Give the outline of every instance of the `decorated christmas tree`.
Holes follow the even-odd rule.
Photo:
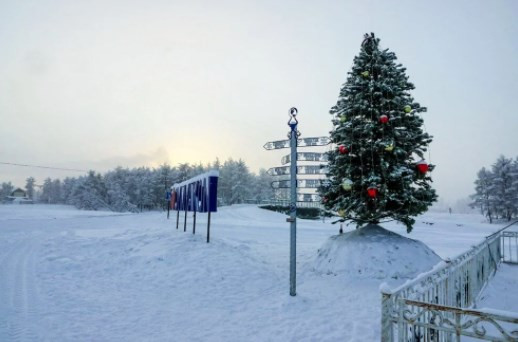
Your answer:
[[[326,209],[336,212],[342,217],[339,221],[353,221],[359,227],[371,223],[376,224],[393,220],[402,222],[410,233],[415,222],[414,217],[424,212],[438,198],[431,186],[430,172],[435,167],[425,161],[425,153],[432,137],[423,130],[423,120],[420,113],[426,112],[426,108],[415,102],[410,93],[415,86],[408,81],[404,67],[397,63],[396,55],[386,49],[379,49],[379,39],[372,34],[365,35],[359,55],[354,58],[354,64],[342,88],[336,105],[330,111],[334,127],[330,134],[336,149],[328,152],[329,162],[328,182],[320,189],[322,201]]]

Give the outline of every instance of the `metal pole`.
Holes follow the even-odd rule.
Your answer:
[[[296,296],[296,211],[297,189],[297,179],[296,175],[297,171],[297,126],[298,122],[295,117],[297,114],[297,109],[293,107],[290,110],[290,120],[288,123],[291,129],[290,136],[291,157],[290,176],[290,216],[289,220],[290,224],[290,296]]]
[[[185,210],[184,225],[184,232],[186,232],[187,215],[187,210]]]
[[[196,222],[196,211],[194,211],[193,216],[193,235],[195,234]]]
[[[179,217],[180,211],[178,208],[177,213],[176,229],[178,230],[179,224]]]
[[[209,210],[208,215],[207,232],[207,243],[209,243],[210,239],[210,225],[211,213]]]

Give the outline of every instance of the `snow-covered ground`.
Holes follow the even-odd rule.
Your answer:
[[[482,309],[493,309],[513,312],[518,313],[518,265],[502,264],[501,266],[494,276],[480,295],[477,304],[477,308]]]
[[[210,244],[205,243],[206,215],[198,214],[196,235],[192,236],[192,220],[189,214],[187,233],[183,232],[182,218],[179,231],[175,229],[175,213],[166,221],[164,213],[122,214],[82,211],[64,206],[6,206],[0,206],[0,341],[325,341],[378,341],[380,334],[380,297],[379,286],[383,279],[361,278],[318,272],[313,269],[318,250],[339,227],[323,221],[298,220],[298,254],[297,297],[289,297],[289,227],[284,215],[245,205],[221,208],[213,217]],[[395,232],[424,242],[443,258],[456,256],[501,226],[485,224],[481,216],[430,213],[419,218],[413,232],[409,236],[402,225],[390,223],[382,225]],[[487,289],[483,305],[505,310],[510,308],[498,306],[505,301],[491,293],[501,291],[501,285],[516,298],[517,280],[515,274]],[[505,265],[506,274],[516,272],[518,268]]]

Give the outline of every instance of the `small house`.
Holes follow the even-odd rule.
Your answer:
[[[27,196],[26,191],[20,188],[16,188],[11,194],[11,197],[20,198],[28,197]]]
[[[11,196],[9,196],[5,199],[4,203],[17,204],[34,204],[33,200],[29,199],[27,196],[26,191],[20,188],[16,188],[11,194]]]

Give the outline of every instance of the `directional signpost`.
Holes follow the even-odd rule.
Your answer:
[[[283,157],[281,161],[282,165],[289,164],[289,166],[273,167],[268,170],[268,174],[275,176],[289,176],[290,179],[274,181],[271,184],[274,189],[289,189],[290,193],[290,216],[287,220],[290,224],[290,296],[296,296],[296,218],[297,202],[316,202],[320,201],[320,196],[314,193],[297,193],[297,187],[315,192],[322,184],[326,180],[309,178],[303,179],[297,179],[297,174],[320,176],[327,174],[327,168],[325,164],[313,165],[305,165],[297,166],[297,161],[326,163],[328,161],[326,153],[305,152],[297,153],[297,147],[325,146],[331,143],[330,137],[319,137],[299,138],[300,133],[297,129],[298,122],[297,117],[298,111],[294,106],[289,111],[290,117],[288,124],[290,131],[288,134],[289,140],[279,140],[266,143],[263,147],[267,150],[274,150],[287,148],[291,148],[290,154]]]
[[[296,161],[297,145],[297,140],[299,133],[297,129],[298,121],[296,118],[298,111],[294,106],[290,110],[290,119],[288,122],[290,129],[290,138],[291,156],[293,160],[290,166],[290,186],[290,217],[287,222],[290,222],[290,296],[296,296],[296,202],[297,198],[296,179],[296,171],[297,165]]]

